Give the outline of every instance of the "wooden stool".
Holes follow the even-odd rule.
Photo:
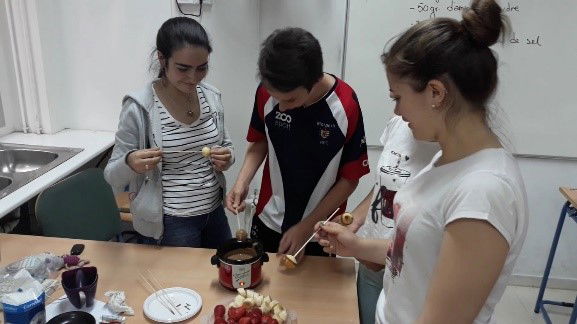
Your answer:
[[[133,224],[133,216],[130,212],[130,205],[129,192],[123,192],[115,195],[116,202],[120,215],[121,221]],[[138,237],[138,233],[135,231],[125,231],[121,234],[125,235],[126,234],[134,235]],[[131,238],[125,241],[129,241],[134,238]]]
[[[117,205],[120,212],[123,213],[130,213],[130,205],[129,192],[123,192],[121,193],[120,193],[115,196]]]

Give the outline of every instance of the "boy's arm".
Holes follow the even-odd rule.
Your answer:
[[[287,254],[292,254],[297,251],[312,234],[316,223],[320,221],[323,221],[337,209],[350,195],[356,188],[358,184],[358,180],[351,180],[341,177],[308,216],[304,217],[301,221],[289,229],[283,236],[279,245],[279,249],[278,253]],[[303,253],[298,255],[302,257]]]

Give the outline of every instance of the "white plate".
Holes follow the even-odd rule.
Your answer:
[[[195,291],[187,288],[177,287],[172,287],[159,290],[148,297],[144,302],[143,306],[144,314],[149,318],[157,322],[166,323],[173,323],[182,321],[190,318],[197,314],[202,305],[202,297]],[[172,308],[164,296],[168,296],[179,312],[174,311],[173,315],[163,304],[167,304],[172,310]]]

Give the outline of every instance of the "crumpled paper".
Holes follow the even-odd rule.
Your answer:
[[[132,308],[125,304],[126,299],[124,291],[108,291],[103,294],[110,299],[107,303],[107,305],[111,310],[117,313],[122,313],[126,315],[133,316],[134,312]]]

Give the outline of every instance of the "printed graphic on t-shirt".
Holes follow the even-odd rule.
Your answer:
[[[374,223],[377,224],[380,222],[388,228],[393,228],[393,220],[394,216],[393,211],[393,204],[394,198],[396,191],[389,190],[386,186],[380,186],[379,190],[376,195],[374,200],[371,205],[371,218]]]
[[[402,161],[407,161],[411,158],[407,155],[404,155],[394,151],[392,151],[389,153],[396,157],[396,163],[394,166],[390,165],[381,167],[380,171],[392,177],[396,176],[401,179],[404,179],[404,183],[411,176],[411,172],[403,169],[399,167]],[[397,181],[397,179],[393,179],[393,181]],[[389,160],[393,161],[394,159]]]
[[[371,206],[371,219],[376,224],[380,221],[386,228],[393,228],[393,221],[394,217],[393,208],[393,201],[398,188],[405,183],[411,176],[411,172],[399,167],[402,161],[408,161],[410,157],[392,150],[390,153],[391,157],[387,161],[395,162],[388,165],[384,165],[379,168],[379,183],[377,184],[379,189]],[[388,188],[384,185],[382,179],[390,179],[396,184],[395,188]]]
[[[404,246],[406,239],[406,235],[411,224],[415,216],[413,215],[404,215],[399,221],[399,213],[401,209],[401,205],[396,202],[393,206],[394,220],[396,225],[394,237],[392,242],[387,253],[387,259],[390,270],[393,278],[397,277],[401,272],[403,265],[403,258]]]

